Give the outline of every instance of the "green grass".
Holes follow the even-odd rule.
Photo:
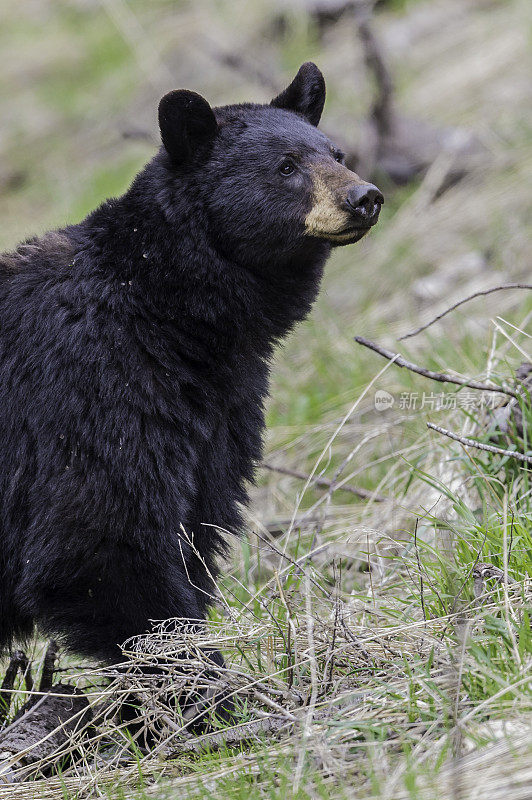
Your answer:
[[[425,428],[428,421],[487,443],[530,452],[529,440],[498,435],[486,409],[400,409],[401,393],[456,393],[456,389],[390,366],[368,390],[385,361],[352,341],[357,333],[376,340],[424,367],[507,383],[530,352],[531,293],[506,292],[473,301],[414,339],[399,343],[396,338],[474,290],[510,280],[529,280],[530,200],[529,193],[532,134],[525,65],[531,48],[523,36],[528,8],[519,0],[478,6],[449,2],[445,26],[437,23],[416,39],[416,26],[432,4],[397,0],[376,26],[394,40],[390,55],[402,109],[420,119],[473,128],[487,148],[487,159],[464,180],[433,200],[423,179],[397,191],[385,185],[386,202],[378,228],[358,246],[334,251],[314,312],[275,355],[265,457],[274,463],[379,492],[386,501],[370,504],[340,490],[332,493],[286,476],[260,471],[248,536],[236,544],[220,584],[227,608],[214,608],[210,624],[237,676],[227,677],[240,696],[238,723],[250,722],[271,711],[264,694],[298,719],[290,735],[278,739],[266,734],[233,747],[152,758],[129,746],[129,763],[107,768],[93,759],[129,743],[108,724],[103,744],[85,745],[86,771],[80,777],[65,767],[60,777],[0,790],[0,797],[85,798],[90,780],[108,798],[262,798],[361,798],[389,800],[468,797],[475,788],[495,800],[510,796],[532,754],[519,739],[521,726],[532,725],[530,608],[532,569],[532,503],[529,471],[514,459],[465,448]],[[137,48],[100,4],[64,2],[24,7],[8,2],[0,33],[10,66],[0,78],[0,108],[7,123],[0,141],[0,246],[10,247],[27,235],[80,219],[107,197],[121,193],[155,148],[148,142],[122,138],[123,129],[155,130],[155,107],[162,92]],[[143,30],[143,41],[180,84],[203,91],[211,100],[267,96],[247,75],[223,70],[209,56],[205,31],[226,48],[250,53],[280,81],[310,57],[323,66],[330,88],[325,121],[353,140],[359,135],[357,121],[371,99],[352,30],[344,22],[319,41],[315,29],[300,12],[291,13],[285,37],[271,38],[272,9],[263,4],[135,2],[126,3]],[[395,396],[393,408],[379,413],[373,403],[377,388]],[[415,45],[405,49],[393,26],[406,20]],[[476,272],[461,266],[470,251],[485,258]],[[507,581],[485,575],[475,588],[475,570],[482,563]],[[479,56],[470,71],[452,72],[470,52]],[[440,279],[435,295],[424,293],[423,280]],[[527,398],[521,403],[530,431],[532,418]],[[262,700],[249,687],[260,678]],[[314,691],[315,715],[305,730]]]

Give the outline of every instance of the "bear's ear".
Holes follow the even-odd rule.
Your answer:
[[[176,90],[168,93],[160,100],[158,115],[162,141],[167,152],[174,163],[182,164],[190,160],[198,151],[211,143],[217,133],[217,123],[214,113],[206,100],[195,92],[184,90]]]
[[[276,107],[297,112],[305,116],[312,125],[317,126],[321,117],[325,100],[325,83],[322,73],[314,63],[306,62],[300,68],[295,78],[287,88],[271,101],[271,105]]]

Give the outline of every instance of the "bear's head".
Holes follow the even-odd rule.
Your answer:
[[[383,200],[381,192],[345,166],[342,152],[317,128],[325,101],[325,82],[318,68],[310,62],[302,65],[292,83],[267,105],[243,104],[213,108],[198,94],[185,90],[173,91],[163,97],[159,106],[159,124],[168,168],[180,181],[185,180],[204,209],[218,247],[240,262],[257,264],[290,261],[304,253],[327,252],[331,245],[344,245],[359,241],[377,221]]]

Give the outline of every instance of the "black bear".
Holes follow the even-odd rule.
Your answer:
[[[310,311],[331,246],[357,242],[377,220],[383,199],[378,189],[344,167],[342,154],[317,127],[324,106],[325,82],[316,65],[306,63],[289,86],[268,105],[244,104],[213,108],[197,93],[181,90],[168,93],[158,106],[162,147],[123,196],[105,202],[82,222],[28,241],[0,258],[0,648],[30,634],[35,625],[78,653],[117,663],[123,641],[150,629],[150,620],[172,618],[203,619],[213,595],[217,555],[224,550],[224,531],[236,533],[243,527],[239,507],[246,502],[246,485],[261,454],[264,399],[268,391],[269,361],[274,345]]]

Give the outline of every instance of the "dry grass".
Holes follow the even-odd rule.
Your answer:
[[[489,442],[491,415],[472,399],[399,370],[356,346],[351,337],[361,333],[428,366],[477,380],[510,381],[518,363],[530,359],[531,299],[516,291],[477,299],[402,347],[393,340],[467,294],[499,283],[529,279],[532,143],[527,2],[432,0],[380,15],[377,26],[391,60],[403,111],[434,122],[472,129],[486,150],[461,182],[441,193],[455,157],[445,151],[416,185],[388,195],[383,220],[373,235],[356,247],[335,252],[315,312],[277,356],[269,410],[268,461],[306,473],[308,481],[262,472],[249,514],[249,536],[234,549],[208,629],[200,633],[167,623],[126,653],[129,673],[118,676],[64,659],[65,678],[85,688],[100,716],[97,727],[67,745],[77,758],[61,774],[0,788],[0,798],[116,797],[121,798],[408,798],[528,798],[532,792],[530,729],[532,725],[530,609],[532,566],[532,496],[526,467],[490,454],[473,453],[426,430],[426,420]],[[7,246],[28,233],[28,218],[40,229],[80,216],[106,193],[118,192],[153,147],[149,142],[121,139],[123,129],[153,131],[153,110],[160,94],[175,83],[195,88],[218,101],[267,97],[266,89],[249,76],[217,65],[210,44],[254,55],[254,64],[279,84],[303,59],[316,58],[329,79],[328,124],[355,141],[363,129],[352,122],[369,106],[370,90],[363,77],[362,56],[350,25],[340,23],[319,42],[300,11],[293,11],[289,38],[273,40],[268,26],[276,6],[260,3],[182,5],[178,13],[163,2],[48,3],[7,4],[10,67],[0,84],[0,105],[11,114],[0,143],[6,174],[25,173],[22,187],[12,188],[0,173],[1,241]],[[192,691],[190,681],[181,680],[183,643],[190,653],[185,668],[201,677],[205,647],[220,647],[229,664],[219,682],[238,699],[235,730],[214,731],[210,739],[190,737],[168,694]],[[133,686],[142,697],[159,738],[154,751],[142,753],[116,720],[117,705]],[[147,653],[163,654],[169,672],[157,681],[140,676],[135,668]],[[341,489],[342,482],[362,486],[385,502],[359,501]],[[385,411],[375,410],[375,391],[389,391],[395,403]],[[502,571],[502,581],[476,574],[479,563]],[[448,408],[439,410],[429,396],[444,389]],[[401,394],[417,393],[417,408],[401,407]],[[333,489],[316,486],[319,475],[333,482]],[[77,70],[77,86],[60,73]],[[35,48],[34,21],[44,33]]]

